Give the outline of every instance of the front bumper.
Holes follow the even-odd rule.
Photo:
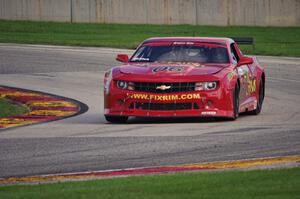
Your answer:
[[[180,93],[166,93],[162,94],[154,93],[137,92],[117,89],[114,89],[107,94],[104,94],[105,98],[105,104],[104,109],[105,115],[116,116],[139,116],[143,117],[147,116],[152,117],[170,117],[177,116],[179,117],[192,116],[200,117],[198,116],[233,117],[232,106],[231,92],[220,89],[213,91],[190,92]]]

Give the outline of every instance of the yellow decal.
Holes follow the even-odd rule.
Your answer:
[[[244,75],[245,80],[248,84],[247,93],[248,94],[254,93],[256,90],[256,80],[254,79],[250,79],[249,75],[248,73]]]
[[[248,86],[248,92],[252,93],[256,91],[256,80],[254,79],[255,80],[250,80]]]
[[[231,81],[232,80],[234,75],[233,72],[229,72],[227,75],[228,80]]]
[[[127,93],[127,96],[131,99],[142,100],[146,100],[163,101],[170,101],[185,100],[200,99],[200,94],[198,93],[193,94],[189,94],[171,95],[163,95],[147,94],[143,94],[137,93],[131,94]]]

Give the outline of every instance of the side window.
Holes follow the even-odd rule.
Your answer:
[[[234,46],[233,42],[230,46],[231,54],[232,59],[234,64],[238,64],[237,63],[239,60],[239,58]]]

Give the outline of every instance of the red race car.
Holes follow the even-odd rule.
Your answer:
[[[196,117],[222,117],[234,120],[243,112],[248,112],[252,114],[258,114],[261,112],[265,91],[265,75],[264,70],[259,64],[256,58],[244,56],[239,49],[237,44],[234,40],[229,38],[191,37],[166,37],[164,38],[150,38],[141,43],[133,55],[130,59],[127,54],[119,54],[116,59],[124,64],[123,65],[114,67],[105,73],[104,84],[104,112],[106,120],[113,123],[123,123],[127,121],[129,116],[156,117],[172,117],[176,116],[181,117],[189,116]]]

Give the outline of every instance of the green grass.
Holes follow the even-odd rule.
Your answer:
[[[242,171],[210,172],[206,173],[185,173],[165,175],[147,176],[132,177],[90,181],[80,182],[73,182],[37,185],[16,185],[4,187],[0,187],[0,198],[8,198],[12,199],[16,198],[45,199],[58,199],[63,198],[82,199],[97,198],[102,199],[111,198],[150,199],[155,198],[170,199],[191,199],[195,198],[216,199],[220,198],[225,199],[255,199],[259,198],[268,199],[287,199],[300,198],[300,168],[293,168],[291,169],[270,170]]]
[[[223,27],[203,26],[181,25],[142,25],[108,24],[67,23],[45,22],[3,21],[0,21],[0,42],[40,44],[72,45],[85,46],[97,46],[123,48],[135,48],[140,42],[149,37],[168,36],[207,36],[230,37],[255,37],[256,46],[254,51],[251,46],[242,46],[241,49],[248,54],[272,55],[287,56],[300,56],[300,27]]]
[[[20,115],[27,112],[29,110],[24,106],[23,106],[16,104],[11,103],[5,99],[4,98],[0,98],[0,118],[4,117]]]

